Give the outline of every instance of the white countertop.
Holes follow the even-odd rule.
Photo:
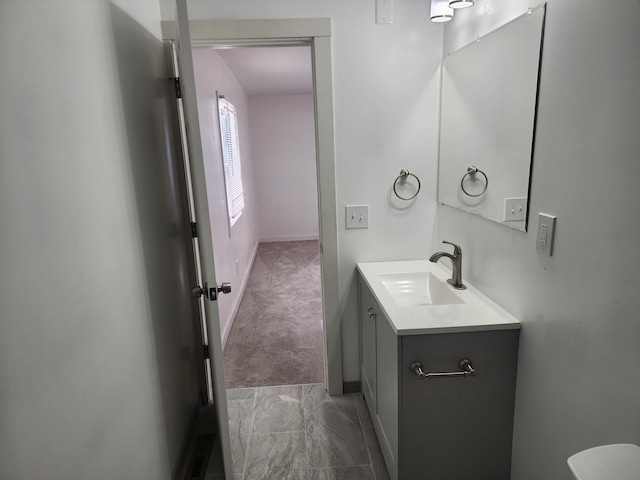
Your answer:
[[[446,285],[463,303],[458,304],[436,305],[400,306],[381,281],[379,274],[422,272],[430,272],[440,280],[444,282],[451,277],[451,271],[443,266],[426,260],[413,260],[357,263],[357,268],[364,281],[369,287],[397,335],[437,334],[510,329],[519,329],[521,325],[518,320],[485,296],[463,279],[463,283],[467,286],[467,290],[458,290],[447,284]]]

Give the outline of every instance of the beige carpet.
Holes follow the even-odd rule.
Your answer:
[[[224,351],[225,380],[227,388],[324,383],[323,341],[319,246],[318,241],[297,241],[293,242],[263,243],[259,245],[256,258]]]

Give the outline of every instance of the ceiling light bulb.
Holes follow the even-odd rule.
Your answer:
[[[449,0],[431,0],[430,20],[433,22],[440,23],[449,21],[453,19],[454,12],[449,5]]]
[[[449,5],[450,8],[455,9],[461,9],[470,7],[474,5],[474,0],[450,0]]]

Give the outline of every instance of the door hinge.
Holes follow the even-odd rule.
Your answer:
[[[204,344],[203,346],[203,350],[204,358],[206,359],[210,359],[209,348],[208,344]]]
[[[197,230],[197,226],[196,222],[191,222],[191,232],[192,238],[196,238],[198,237]]]
[[[181,90],[180,79],[179,77],[173,77],[174,83],[176,98],[180,99],[182,96]]]

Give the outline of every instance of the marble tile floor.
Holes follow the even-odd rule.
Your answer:
[[[385,480],[389,479],[372,423],[361,393],[330,397],[325,391],[322,384],[230,389],[227,393],[232,449],[234,480]],[[206,475],[207,480],[223,479],[219,452],[214,451]]]

